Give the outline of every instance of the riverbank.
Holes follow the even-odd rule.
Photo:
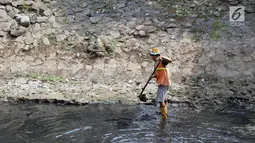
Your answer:
[[[0,80],[0,100],[8,102],[16,102],[21,103],[25,102],[34,103],[49,103],[67,105],[84,105],[97,103],[112,104],[126,104],[130,105],[145,104],[155,104],[155,100],[157,87],[154,81],[152,80],[144,92],[149,101],[143,102],[137,97],[142,90],[143,84],[137,81],[132,81],[132,80],[115,83],[111,82],[107,84],[96,81],[87,81],[83,79],[77,79],[73,78],[69,79],[54,75],[34,75],[32,76],[17,76],[10,78]],[[226,109],[234,107],[237,108],[241,108],[254,111],[255,107],[253,97],[245,96],[239,96],[241,95],[225,92],[229,89],[225,89],[214,91],[223,95],[216,98],[213,96],[216,94],[204,95],[205,89],[197,84],[193,83],[193,85],[183,86],[189,89],[176,88],[174,83],[168,94],[169,103],[172,104],[186,105],[193,109],[198,111],[201,110],[222,111]],[[218,81],[218,87],[214,84],[205,83],[207,81],[203,81],[206,87],[214,85],[214,88],[219,88],[222,82]],[[237,85],[235,83],[232,87]]]

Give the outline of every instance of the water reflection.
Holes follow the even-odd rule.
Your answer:
[[[170,129],[168,122],[169,121],[163,120],[162,119],[159,123],[159,129],[157,137],[157,141],[155,142],[169,143],[171,142]]]
[[[187,108],[177,107],[170,108],[169,117],[166,121],[162,120],[160,115],[156,113],[157,109],[153,106],[140,106],[118,105],[108,105],[98,104],[86,106],[60,106],[46,105],[24,104],[17,104],[13,105],[5,104],[0,104],[0,142],[30,143],[45,142],[75,142],[79,143],[88,142],[103,142],[107,143],[111,142],[115,143],[130,142],[162,143],[201,142],[217,142],[232,143],[239,142],[246,143],[255,142],[255,137],[248,133],[242,128],[248,125],[253,126],[250,119],[255,117],[254,113],[242,111],[235,111],[221,114],[206,112],[197,113]]]

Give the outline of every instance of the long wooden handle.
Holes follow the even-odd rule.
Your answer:
[[[152,77],[154,74],[156,70],[160,63],[161,62],[159,62],[156,67],[155,67],[153,72],[146,83],[141,92],[139,95],[140,96],[143,92],[147,86],[149,82],[152,78]]]

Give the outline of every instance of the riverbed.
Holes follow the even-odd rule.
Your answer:
[[[162,121],[158,112],[158,107],[151,105],[138,105],[108,104],[94,104],[83,106],[72,106],[48,104],[20,103],[0,103],[0,143],[63,143],[67,142],[82,143],[87,142],[100,143],[141,142],[156,143],[160,142],[183,143],[203,143],[207,142],[214,143],[251,143],[255,142],[255,136],[253,136],[252,127],[254,127],[254,122],[255,113],[241,109],[232,109],[222,112],[210,112],[205,111],[197,112],[184,105],[172,104],[169,108],[169,117],[166,121]]]

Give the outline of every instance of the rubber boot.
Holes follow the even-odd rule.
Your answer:
[[[167,110],[166,106],[162,106],[161,108],[160,106],[160,110],[162,118],[163,119],[165,119],[163,120],[167,119]]]
[[[165,108],[167,116],[168,116],[168,102],[165,102],[165,106],[166,110]]]

